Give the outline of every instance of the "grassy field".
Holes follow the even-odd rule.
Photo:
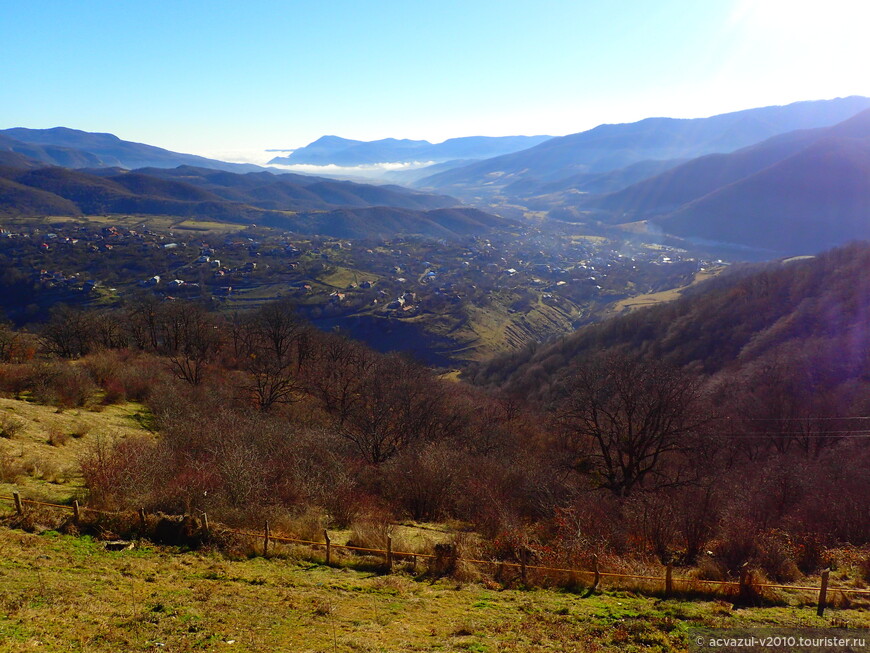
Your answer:
[[[706,280],[714,277],[725,269],[724,266],[720,266],[697,272],[692,282],[688,285],[659,292],[640,295],[630,297],[615,303],[611,309],[611,314],[616,315],[645,307],[676,300],[681,296],[684,290]]]
[[[0,494],[9,495],[14,487],[28,498],[52,502],[66,502],[82,490],[79,469],[79,459],[100,440],[110,441],[135,435],[149,434],[142,424],[148,421],[147,409],[135,403],[97,407],[99,412],[81,408],[59,412],[57,408],[8,398],[0,398],[0,425],[12,430],[0,439]]]
[[[481,584],[419,578],[403,573],[383,576],[377,572],[328,567],[287,557],[232,560],[213,552],[184,553],[149,546],[112,553],[91,538],[60,535],[52,531],[37,535],[0,528],[0,583],[0,647],[5,651],[200,651],[479,651],[680,651],[686,648],[686,631],[691,624],[713,627],[760,625],[870,627],[868,611],[837,610],[820,619],[812,608],[764,608],[736,609],[724,601],[680,601],[640,597],[628,592],[604,592],[588,596],[564,591],[499,589]]]
[[[250,227],[250,225],[200,220],[192,220],[171,216],[90,215],[81,217],[67,216],[59,216],[16,218],[3,219],[5,225],[23,225],[29,227],[37,225],[48,225],[64,223],[89,224],[99,226],[120,226],[131,229],[145,229],[161,232],[177,229],[191,232],[212,233],[228,233],[240,231]]]

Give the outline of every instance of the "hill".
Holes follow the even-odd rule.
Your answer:
[[[122,140],[113,134],[88,132],[62,127],[48,129],[13,128],[0,131],[0,149],[11,147],[25,155],[47,164],[78,168],[89,167],[117,167],[129,169],[148,167],[174,168],[180,165],[190,165],[237,172],[263,169],[255,165],[230,163],[199,156],[174,152],[154,146]],[[29,148],[14,144],[9,145],[7,139],[26,144]]]
[[[449,139],[441,143],[433,144],[428,141],[390,138],[373,141],[361,141],[332,136],[324,136],[304,147],[295,150],[287,157],[274,157],[269,164],[302,164],[352,166],[383,163],[410,162],[443,162],[459,159],[478,159],[496,156],[529,148],[551,138],[547,136],[465,137]]]
[[[458,202],[451,197],[431,195],[394,186],[376,186],[298,175],[277,175],[267,172],[240,174],[186,166],[171,169],[147,168],[132,172],[114,169],[90,171],[58,167],[40,168],[25,167],[0,167],[0,187],[5,190],[0,201],[0,214],[12,217],[25,216],[104,214],[166,215],[245,224],[258,223],[308,234],[315,233],[337,237],[378,238],[410,233],[439,238],[448,238],[481,233],[510,223],[500,218],[472,209],[457,207]]]
[[[826,139],[795,155],[758,173],[722,188],[699,199],[656,221],[667,233],[708,240],[764,248],[774,253],[795,255],[809,254],[854,240],[870,238],[870,141]]]
[[[857,244],[811,259],[773,263],[761,268],[745,268],[692,287],[677,301],[644,309],[582,329],[551,344],[493,360],[468,375],[478,384],[501,386],[515,392],[545,396],[554,382],[572,365],[603,351],[624,352],[710,374],[757,365],[759,361],[791,361],[794,366],[806,365],[806,372],[815,375],[818,392],[863,378],[870,372],[870,362],[865,353],[870,350],[870,335],[865,327],[870,310],[870,244]]]
[[[646,160],[666,160],[692,158],[716,152],[728,152],[760,142],[775,135],[792,131],[834,125],[870,107],[870,98],[850,97],[826,101],[802,102],[789,105],[760,108],[695,119],[649,118],[635,123],[599,126],[588,131],[552,139],[526,150],[489,159],[427,177],[418,183],[419,187],[435,188],[466,195],[499,194],[508,184],[528,179],[540,182],[555,181],[580,174],[606,172]]]
[[[628,222],[668,213],[691,201],[751,175],[800,151],[819,138],[824,130],[801,130],[788,133],[728,154],[712,154],[697,158],[599,198],[593,199],[583,205],[610,215],[602,218],[609,222]]]

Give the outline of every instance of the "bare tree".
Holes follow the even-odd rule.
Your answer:
[[[426,369],[399,355],[394,354],[381,357],[368,369],[358,391],[357,400],[353,403],[339,428],[340,434],[354,444],[366,461],[372,464],[379,464],[389,459],[413,442],[431,442],[453,435],[459,418],[447,407],[445,383],[434,378]]]
[[[311,354],[309,327],[298,316],[293,305],[284,301],[267,304],[242,320],[234,337],[246,369],[250,376],[249,388],[254,395],[258,406],[263,410],[268,410],[276,404],[292,402],[302,389],[301,374],[302,366]]]
[[[638,486],[655,476],[660,483],[669,484],[678,480],[666,466],[672,456],[687,449],[691,437],[705,421],[699,414],[699,388],[694,378],[679,370],[662,364],[646,362],[620,355],[608,355],[584,363],[576,367],[561,385],[561,397],[555,406],[567,446],[574,453],[576,469],[589,473],[599,487],[608,489],[618,496],[627,496]]]
[[[93,318],[87,312],[64,305],[60,305],[52,311],[50,320],[41,328],[40,337],[42,345],[47,352],[59,357],[72,359],[81,357],[89,352],[93,345],[94,339]]]
[[[168,358],[175,374],[192,385],[201,383],[206,369],[220,349],[221,341],[218,327],[211,315],[199,305],[187,302],[162,304],[155,316],[157,351]]]
[[[319,400],[327,413],[333,417],[339,428],[343,427],[349,416],[363,398],[363,388],[370,370],[375,365],[376,355],[363,345],[336,334],[319,335],[317,348],[313,348],[310,364],[305,369],[305,381],[306,391]]]

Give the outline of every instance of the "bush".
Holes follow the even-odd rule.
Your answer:
[[[793,582],[799,579],[802,575],[794,559],[795,548],[788,535],[780,531],[771,531],[763,535],[760,539],[757,555],[757,563],[766,574],[778,582]]]
[[[48,436],[48,443],[52,446],[56,447],[65,445],[69,441],[70,436],[59,429],[55,428],[50,428]]]
[[[24,426],[22,421],[14,417],[6,415],[0,416],[0,437],[9,439],[14,437],[21,432]]]
[[[70,408],[84,406],[96,391],[96,387],[87,372],[79,366],[61,363],[39,364],[34,371],[32,389],[34,398],[39,403],[58,406],[60,408]]]

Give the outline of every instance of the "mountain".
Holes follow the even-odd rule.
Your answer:
[[[314,176],[284,173],[261,172],[238,174],[188,166],[172,169],[145,168],[136,173],[195,186],[225,200],[245,203],[265,210],[302,210],[329,209],[339,207],[355,207],[388,206],[416,210],[426,210],[455,206],[460,203],[452,197],[429,194],[392,185],[372,185],[346,181],[340,181]]]
[[[762,248],[788,254],[811,254],[855,239],[870,239],[870,140],[832,139],[821,140],[792,157],[689,203],[671,214],[655,220],[656,224],[669,234]]]
[[[416,234],[438,238],[453,238],[510,225],[508,221],[471,208],[457,207],[457,201],[450,197],[425,194],[395,186],[373,186],[300,175],[261,172],[240,174],[183,165],[174,169],[147,168],[134,171],[103,168],[93,172],[59,167],[32,167],[30,160],[24,158],[25,165],[0,167],[0,215],[18,217],[25,216],[111,214],[166,215],[188,218],[268,225],[307,234],[319,234],[347,238],[383,238],[403,234]]]
[[[431,176],[419,181],[417,187],[440,189],[463,196],[498,195],[510,184],[529,179],[539,182],[555,181],[576,175],[607,172],[643,161],[686,159],[713,153],[730,152],[759,142],[779,134],[797,130],[829,126],[842,121],[870,107],[870,98],[852,96],[831,100],[795,103],[790,105],[759,108],[696,119],[651,118],[628,124],[602,125],[584,132],[551,139],[529,149],[492,158]]]
[[[806,365],[806,387],[812,391],[814,382],[828,387],[843,386],[870,379],[870,329],[870,244],[862,243],[830,251],[816,258],[771,263],[738,270],[692,287],[681,298],[586,327],[553,343],[494,359],[467,374],[477,384],[499,386],[520,395],[546,396],[558,379],[576,363],[602,353],[619,352],[711,374],[752,366],[762,369],[803,361]]]
[[[157,147],[123,140],[112,134],[88,132],[61,127],[47,129],[12,128],[0,131],[0,150],[12,148],[16,151],[47,164],[76,168],[117,167],[129,169],[149,167],[173,168],[181,165],[190,165],[237,172],[263,170],[260,166],[224,162],[195,155],[174,152]],[[21,150],[22,145],[31,146],[26,150]],[[13,139],[13,144],[9,145],[7,139]]]
[[[82,167],[95,167],[101,165],[100,159],[96,155],[78,149],[53,145],[42,145],[23,142],[5,135],[0,131],[0,152],[7,154],[14,153],[27,158],[34,162],[44,165],[54,165],[77,168]]]
[[[582,208],[593,211],[598,220],[615,224],[644,220],[671,235],[763,249],[775,254],[810,254],[856,239],[870,238],[870,109],[832,127],[791,132],[729,154],[708,155],[688,162],[614,193],[580,201]]]
[[[610,222],[629,222],[668,213],[691,201],[744,178],[799,152],[818,139],[825,131],[821,129],[790,132],[728,154],[713,154],[697,158],[604,196],[585,203],[585,208],[594,208],[613,217],[603,219]]]
[[[294,151],[286,157],[275,157],[268,163],[289,165],[300,164],[351,166],[405,162],[443,162],[460,159],[481,159],[526,149],[551,138],[550,136],[465,137],[449,139],[435,145],[428,141],[389,138],[368,142],[341,138],[336,136],[324,136],[308,145]]]

